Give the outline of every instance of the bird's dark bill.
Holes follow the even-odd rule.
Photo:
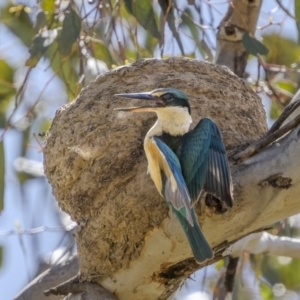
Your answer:
[[[147,104],[149,104],[150,105],[143,106],[120,108],[115,109],[113,110],[119,111],[136,112],[155,111],[156,106],[157,107],[164,107],[165,105],[164,101],[159,98],[156,98],[152,96],[148,93],[131,93],[126,94],[116,94],[115,96],[132,99],[147,100]]]
[[[115,108],[114,111],[118,111],[131,112],[151,112],[155,111],[155,108],[159,106],[139,106],[137,107],[129,107],[119,108]],[[160,107],[162,107],[161,105]]]

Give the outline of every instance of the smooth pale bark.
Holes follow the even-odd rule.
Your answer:
[[[264,231],[264,232],[255,233],[251,234],[235,243],[226,250],[223,254],[224,256],[229,255],[237,257],[244,251],[248,252],[252,254],[268,254],[278,256],[284,256],[292,258],[300,258],[300,239],[287,237],[277,236]]]
[[[228,11],[221,23],[219,29],[217,36],[217,48],[215,60],[215,63],[219,65],[225,65],[240,77],[244,77],[244,74],[247,62],[248,54],[243,44],[242,39],[245,32],[249,32],[254,37],[257,22],[262,2],[262,0],[236,0],[230,2]]]

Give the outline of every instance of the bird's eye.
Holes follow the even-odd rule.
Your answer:
[[[165,100],[171,100],[173,98],[172,94],[168,93],[165,94],[161,97]]]

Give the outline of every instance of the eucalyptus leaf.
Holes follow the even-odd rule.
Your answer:
[[[259,41],[248,34],[250,33],[246,31],[243,36],[242,40],[243,44],[247,51],[249,53],[255,56],[257,56],[257,54],[263,55],[267,55],[269,51],[267,47]]]
[[[45,26],[46,26],[47,22],[46,19],[46,15],[44,11],[41,10],[37,13],[36,17],[35,30],[38,31]]]
[[[139,23],[143,28],[151,33],[155,38],[160,39],[160,33],[157,26],[155,18],[155,14],[150,0],[124,0],[127,10],[136,18]]]
[[[30,57],[26,62],[25,66],[35,67],[41,57],[45,52],[49,46],[53,43],[57,36],[57,31],[58,30],[55,29],[51,30],[47,30],[43,31],[35,36],[33,39],[30,49],[29,48]]]
[[[113,60],[109,50],[107,46],[99,40],[97,41],[96,42],[95,40],[91,42],[91,49],[93,53],[93,55],[96,59],[104,61],[109,67],[110,68],[113,63]]]
[[[80,34],[81,28],[81,20],[79,16],[76,11],[71,8],[69,12],[65,14],[61,35],[59,41],[59,47],[61,54],[65,55],[66,56],[70,54],[72,49],[73,44],[75,43]]]
[[[0,17],[0,22],[1,22],[9,28],[11,32],[15,34],[25,45],[29,47],[31,43],[33,37],[35,33],[32,22],[27,12],[23,8],[18,11],[18,13],[13,14],[9,11],[13,8],[15,7],[11,5],[8,5],[1,10]]]

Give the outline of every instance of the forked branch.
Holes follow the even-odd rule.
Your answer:
[[[284,122],[300,105],[300,98],[286,107],[281,115],[268,132],[267,134],[260,139],[250,145],[245,149],[237,154],[233,158],[239,163],[244,161],[250,157],[263,148],[267,146],[278,139],[297,126],[300,122],[300,113],[292,120],[282,127],[281,126]]]

